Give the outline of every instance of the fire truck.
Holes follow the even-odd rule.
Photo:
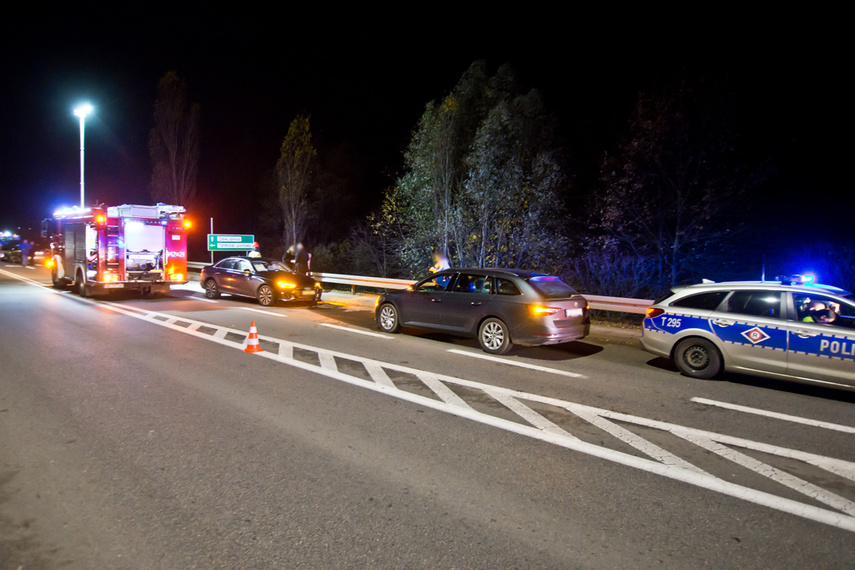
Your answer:
[[[105,295],[115,290],[135,290],[146,296],[168,291],[171,284],[187,283],[187,231],[190,226],[183,207],[159,203],[155,205],[123,205],[111,207],[98,206],[90,208],[65,208],[54,213],[53,219],[43,221],[42,235],[51,239],[51,256],[47,263],[51,270],[54,287],[61,288],[72,285],[81,296]]]

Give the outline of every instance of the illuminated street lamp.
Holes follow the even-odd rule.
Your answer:
[[[84,127],[86,115],[92,113],[93,109],[92,105],[85,103],[76,107],[73,112],[75,116],[79,117],[80,127],[80,207],[85,208],[84,175]]]

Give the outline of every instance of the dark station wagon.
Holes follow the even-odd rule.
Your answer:
[[[505,354],[514,344],[530,346],[557,344],[581,339],[589,334],[590,326],[587,301],[571,287],[557,277],[535,272],[499,268],[495,269],[451,269],[434,274],[418,282],[406,290],[385,293],[378,297],[374,314],[382,331],[393,333],[398,332],[402,326],[439,331],[462,336],[477,338],[484,351],[495,354]]]

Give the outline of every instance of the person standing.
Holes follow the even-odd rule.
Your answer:
[[[297,243],[295,251],[295,258],[294,262],[295,266],[295,271],[300,274],[308,274],[309,270],[309,261],[310,257],[303,244],[301,243]]]
[[[29,263],[29,259],[32,248],[32,244],[28,242],[25,238],[19,247],[21,254],[21,264],[26,267]]]

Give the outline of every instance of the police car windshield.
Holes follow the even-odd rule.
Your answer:
[[[558,277],[552,276],[537,276],[530,278],[529,282],[538,292],[542,294],[544,298],[553,299],[567,298],[577,294],[573,288],[562,281]]]

